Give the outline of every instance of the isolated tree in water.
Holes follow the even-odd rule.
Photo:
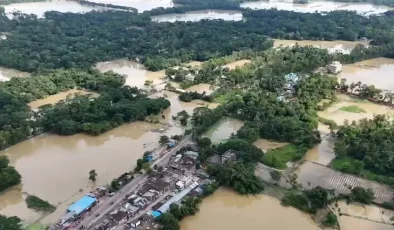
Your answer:
[[[92,180],[94,183],[96,180],[96,178],[97,174],[94,169],[90,171],[89,174],[89,180]]]
[[[159,143],[162,145],[169,143],[169,137],[165,135],[164,135],[160,137]]]

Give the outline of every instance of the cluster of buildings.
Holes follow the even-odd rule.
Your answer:
[[[84,196],[80,199],[68,207],[66,215],[65,215],[53,226],[52,226],[51,230],[62,230],[67,229],[78,223],[78,220],[82,218],[85,213],[89,212],[90,209],[100,202],[100,199],[105,196],[108,195],[109,191],[106,187],[99,187],[97,188],[96,188],[92,191]]]
[[[339,61],[335,61],[331,63],[332,64],[327,65],[327,72],[333,74],[337,74],[341,72],[342,70],[342,65]]]
[[[173,156],[169,160],[168,165],[159,171],[155,171],[149,175],[149,179],[130,194],[125,195],[121,205],[114,211],[108,214],[105,219],[96,225],[93,230],[111,230],[116,226],[123,225],[125,229],[129,230],[134,229],[158,229],[159,225],[155,222],[155,218],[159,217],[163,213],[169,210],[170,205],[174,203],[179,203],[186,195],[201,195],[203,191],[199,185],[209,182],[207,178],[196,173],[196,163],[199,152],[191,151],[187,151]]]

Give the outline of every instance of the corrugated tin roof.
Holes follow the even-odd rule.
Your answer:
[[[87,195],[82,198],[74,203],[75,204],[70,205],[68,209],[66,209],[70,212],[74,212],[77,216],[78,215],[84,211],[97,201],[97,199],[93,197]]]

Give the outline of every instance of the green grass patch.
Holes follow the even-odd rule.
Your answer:
[[[394,178],[393,178],[389,176],[379,175],[372,172],[366,169],[364,169],[364,164],[360,161],[350,157],[345,157],[343,158],[338,158],[334,159],[331,163],[332,168],[343,172],[352,174],[365,178],[369,180],[374,181],[392,186],[393,188],[394,186]]]
[[[324,118],[322,117],[318,117],[318,121],[325,125],[331,126],[329,125],[331,125],[335,127],[337,127],[337,123],[333,120]]]
[[[357,113],[366,113],[364,112],[366,111],[361,108],[355,105],[350,105],[352,106],[344,106],[339,109],[346,112]]]
[[[47,228],[47,227],[39,223],[34,223],[36,224],[31,225],[24,230],[46,230]]]
[[[36,211],[48,212],[52,212],[57,208],[52,205],[36,196],[32,195],[29,195],[26,199],[26,201],[27,207]]]
[[[286,167],[286,163],[289,162],[299,160],[304,156],[307,150],[307,149],[293,144],[289,144],[282,147],[274,149],[267,151],[263,158],[263,163],[271,167],[273,167],[279,169],[285,169]]]

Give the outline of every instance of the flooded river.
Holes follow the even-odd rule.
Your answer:
[[[4,68],[5,67],[0,67],[0,81],[7,81],[14,77],[26,77],[30,76],[30,74],[26,72],[22,72],[14,69]]]
[[[373,5],[369,3],[345,3],[341,2],[319,1],[311,1],[307,4],[296,4],[291,0],[269,0],[271,1],[266,1],[246,2],[241,4],[241,7],[245,8],[258,9],[268,9],[275,8],[279,10],[285,10],[306,13],[322,12],[326,12],[338,10],[343,10],[356,11],[360,14],[365,15],[380,14],[393,9],[393,8],[385,6],[381,6]]]
[[[370,85],[374,85],[378,88],[388,90],[394,92],[394,78],[391,76],[394,72],[394,59],[384,58],[376,58],[372,59],[363,61],[348,65],[344,65],[342,71],[343,72],[338,75],[338,79],[345,78],[350,85],[351,81],[356,83],[360,81],[364,84]]]
[[[181,230],[204,230],[208,229],[227,230],[232,230],[247,229],[254,230],[263,229],[272,230],[277,229],[318,230],[320,229],[309,216],[291,207],[283,207],[278,199],[266,195],[248,196],[241,196],[229,190],[224,189],[220,189],[211,196],[204,199],[199,212],[194,216],[188,217],[181,221]]]
[[[202,11],[191,11],[186,13],[180,14],[169,14],[156,16],[152,17],[152,21],[165,22],[186,21],[198,21],[206,19],[211,20],[220,19],[228,21],[239,21],[243,20],[242,12],[236,11],[212,10],[204,10]]]
[[[203,136],[211,139],[212,143],[217,144],[230,138],[231,134],[234,133],[234,135],[237,131],[239,129],[243,126],[244,122],[240,120],[232,118],[227,117],[222,119],[210,128]]]
[[[146,11],[150,10],[154,8],[163,7],[165,8],[174,6],[173,5],[172,0],[91,0],[89,1],[100,3],[117,5],[122,6],[132,7],[137,9],[140,12]]]
[[[100,10],[104,8],[99,7],[95,7],[84,5],[78,3],[73,1],[59,0],[51,0],[53,1],[41,2],[19,3],[17,3],[3,6],[8,17],[12,19],[12,12],[16,11],[20,11],[27,14],[34,14],[39,17],[43,17],[45,12],[48,11],[71,12],[72,13],[83,13],[88,12],[92,10]]]
[[[274,42],[274,47],[287,46],[292,47],[290,46],[294,46],[297,44],[301,46],[314,46],[314,47],[327,49],[331,53],[336,53],[350,54],[350,53],[355,46],[360,44],[366,46],[368,46],[368,42],[356,41],[357,42],[347,41],[324,41],[302,40],[301,41],[295,40],[285,40],[275,39]]]

